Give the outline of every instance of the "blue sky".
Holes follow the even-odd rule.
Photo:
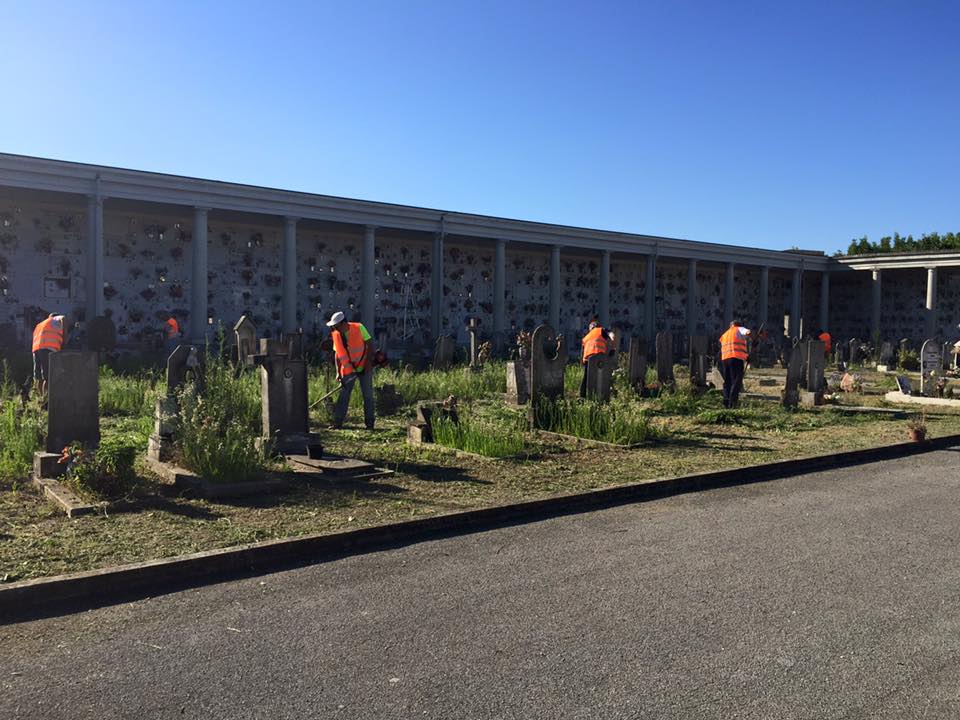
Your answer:
[[[842,249],[854,236],[960,230],[960,3],[954,2],[558,2],[121,2],[32,2],[2,2],[5,30],[0,50],[4,101],[0,119],[0,151],[65,159],[516,218],[771,248]]]

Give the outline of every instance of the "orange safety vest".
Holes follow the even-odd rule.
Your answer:
[[[358,365],[364,360],[366,346],[361,333],[361,323],[348,322],[347,343],[345,348],[343,341],[343,334],[338,330],[334,330],[332,334],[333,343],[336,356],[339,377],[345,377],[353,373],[358,369]]]
[[[609,349],[607,340],[603,335],[603,328],[598,326],[589,331],[582,339],[582,362],[586,363],[589,357],[596,354],[606,354]]]
[[[167,327],[167,337],[171,339],[176,338],[179,333],[179,327],[178,323],[176,319],[171,317],[167,319],[165,323]]]
[[[32,352],[36,352],[39,350],[50,350],[56,352],[60,351],[63,343],[64,333],[62,326],[59,328],[55,327],[53,318],[49,317],[36,325],[33,333],[32,346]]]
[[[735,359],[748,360],[747,343],[745,337],[738,334],[738,326],[732,326],[720,337],[721,351],[721,360]]]
[[[831,337],[829,333],[823,331],[817,338],[824,343],[826,353],[829,353],[831,349]]]

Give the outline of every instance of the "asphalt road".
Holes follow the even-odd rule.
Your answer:
[[[960,452],[944,451],[773,482],[694,494],[454,538],[169,595],[120,606],[0,628],[0,718],[524,718],[960,718]]]

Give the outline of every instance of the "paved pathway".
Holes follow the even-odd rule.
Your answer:
[[[960,452],[943,452],[755,485],[689,495],[434,542],[67,616],[0,628],[0,718],[43,718],[521,718],[957,718],[960,707]]]

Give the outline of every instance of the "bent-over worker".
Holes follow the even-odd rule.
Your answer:
[[[611,346],[611,339],[607,331],[600,324],[596,317],[590,322],[588,332],[582,339],[582,359],[583,373],[579,391],[580,398],[585,398],[587,393],[587,365],[589,357],[598,354],[609,354]]]
[[[745,364],[748,357],[747,337],[750,333],[749,329],[742,327],[740,321],[734,320],[726,332],[720,337],[721,355],[721,369],[723,380],[723,404],[725,408],[733,408],[739,405],[739,395],[742,388]]]
[[[334,313],[326,324],[330,328],[338,377],[342,387],[334,408],[333,429],[339,429],[345,420],[353,387],[356,383],[360,383],[363,397],[365,428],[373,430],[375,421],[375,414],[373,384],[373,352],[371,336],[363,324],[346,321],[344,313],[339,311]]]
[[[65,316],[52,313],[47,318],[36,325],[33,332],[32,343],[33,367],[33,376],[41,395],[46,395],[49,377],[50,354],[61,351],[65,340]]]
[[[818,335],[818,340],[824,344],[825,352],[825,356],[829,357],[832,348],[831,341],[831,336],[826,330],[822,330]]]

